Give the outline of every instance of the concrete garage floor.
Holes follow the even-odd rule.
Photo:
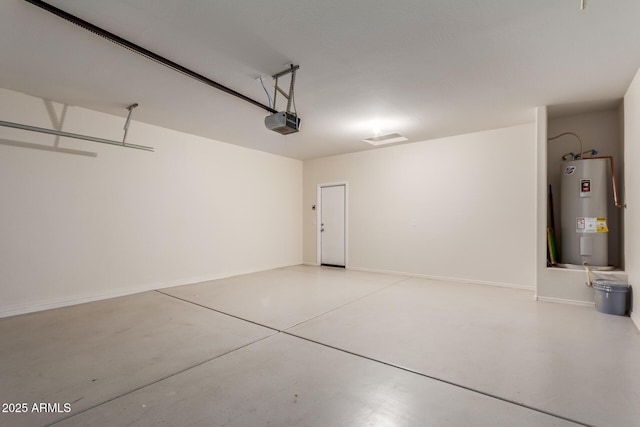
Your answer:
[[[20,316],[0,320],[0,403],[28,403],[28,413],[0,413],[1,426],[171,425],[180,426],[566,426],[640,426],[640,335],[628,318],[601,314],[590,308],[533,302],[532,292],[319,267],[296,266]],[[60,403],[60,412],[33,413],[32,404]],[[71,412],[65,412],[64,403],[71,403]]]

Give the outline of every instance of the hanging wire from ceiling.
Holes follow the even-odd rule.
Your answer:
[[[292,72],[290,87],[290,96],[293,108],[293,114],[297,116],[297,110],[295,100],[295,96],[294,87],[296,79],[296,73]]]
[[[293,112],[293,114],[297,116],[297,109],[295,101],[295,95],[292,93]]]
[[[267,96],[270,109],[272,106],[272,102],[271,97],[268,91],[265,86],[262,76],[259,76],[259,79],[261,84],[264,91]]]

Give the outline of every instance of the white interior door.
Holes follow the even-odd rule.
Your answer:
[[[335,186],[321,187],[321,224],[320,228],[321,248],[321,265],[345,266],[345,242],[346,196],[345,185],[337,185]]]

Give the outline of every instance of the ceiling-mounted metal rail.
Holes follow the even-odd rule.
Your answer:
[[[129,113],[124,126],[125,133],[122,141],[118,141],[78,134],[57,130],[44,128],[12,122],[0,121],[0,126],[53,135],[101,143],[142,150],[154,152],[154,148],[135,144],[128,144],[125,142],[132,112],[134,108],[138,106],[138,104],[133,104],[128,107]]]
[[[179,72],[200,82],[232,95],[272,113],[276,113],[276,110],[253,99],[208,78],[196,72],[155,53],[99,27],[69,13],[40,0],[24,0],[30,3],[58,16],[70,22],[96,34],[112,42],[128,49],[145,57],[161,64],[175,71]]]

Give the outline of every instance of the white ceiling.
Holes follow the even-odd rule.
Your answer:
[[[586,14],[580,11],[580,0],[291,0],[117,0],[49,0],[49,3],[202,74],[263,103],[268,101],[255,76],[279,73],[289,61],[300,65],[296,86],[296,105],[303,124],[299,133],[281,137],[263,126],[264,110],[202,84],[122,48],[22,0],[3,0],[0,4],[0,87],[83,107],[125,116],[127,104],[139,102],[133,119],[248,147],[300,159],[371,149],[362,139],[373,136],[374,127],[385,133],[399,132],[413,142],[534,121],[535,106],[563,104],[608,105],[621,98],[640,65],[640,0],[589,0]],[[280,97],[278,110],[286,108]]]

